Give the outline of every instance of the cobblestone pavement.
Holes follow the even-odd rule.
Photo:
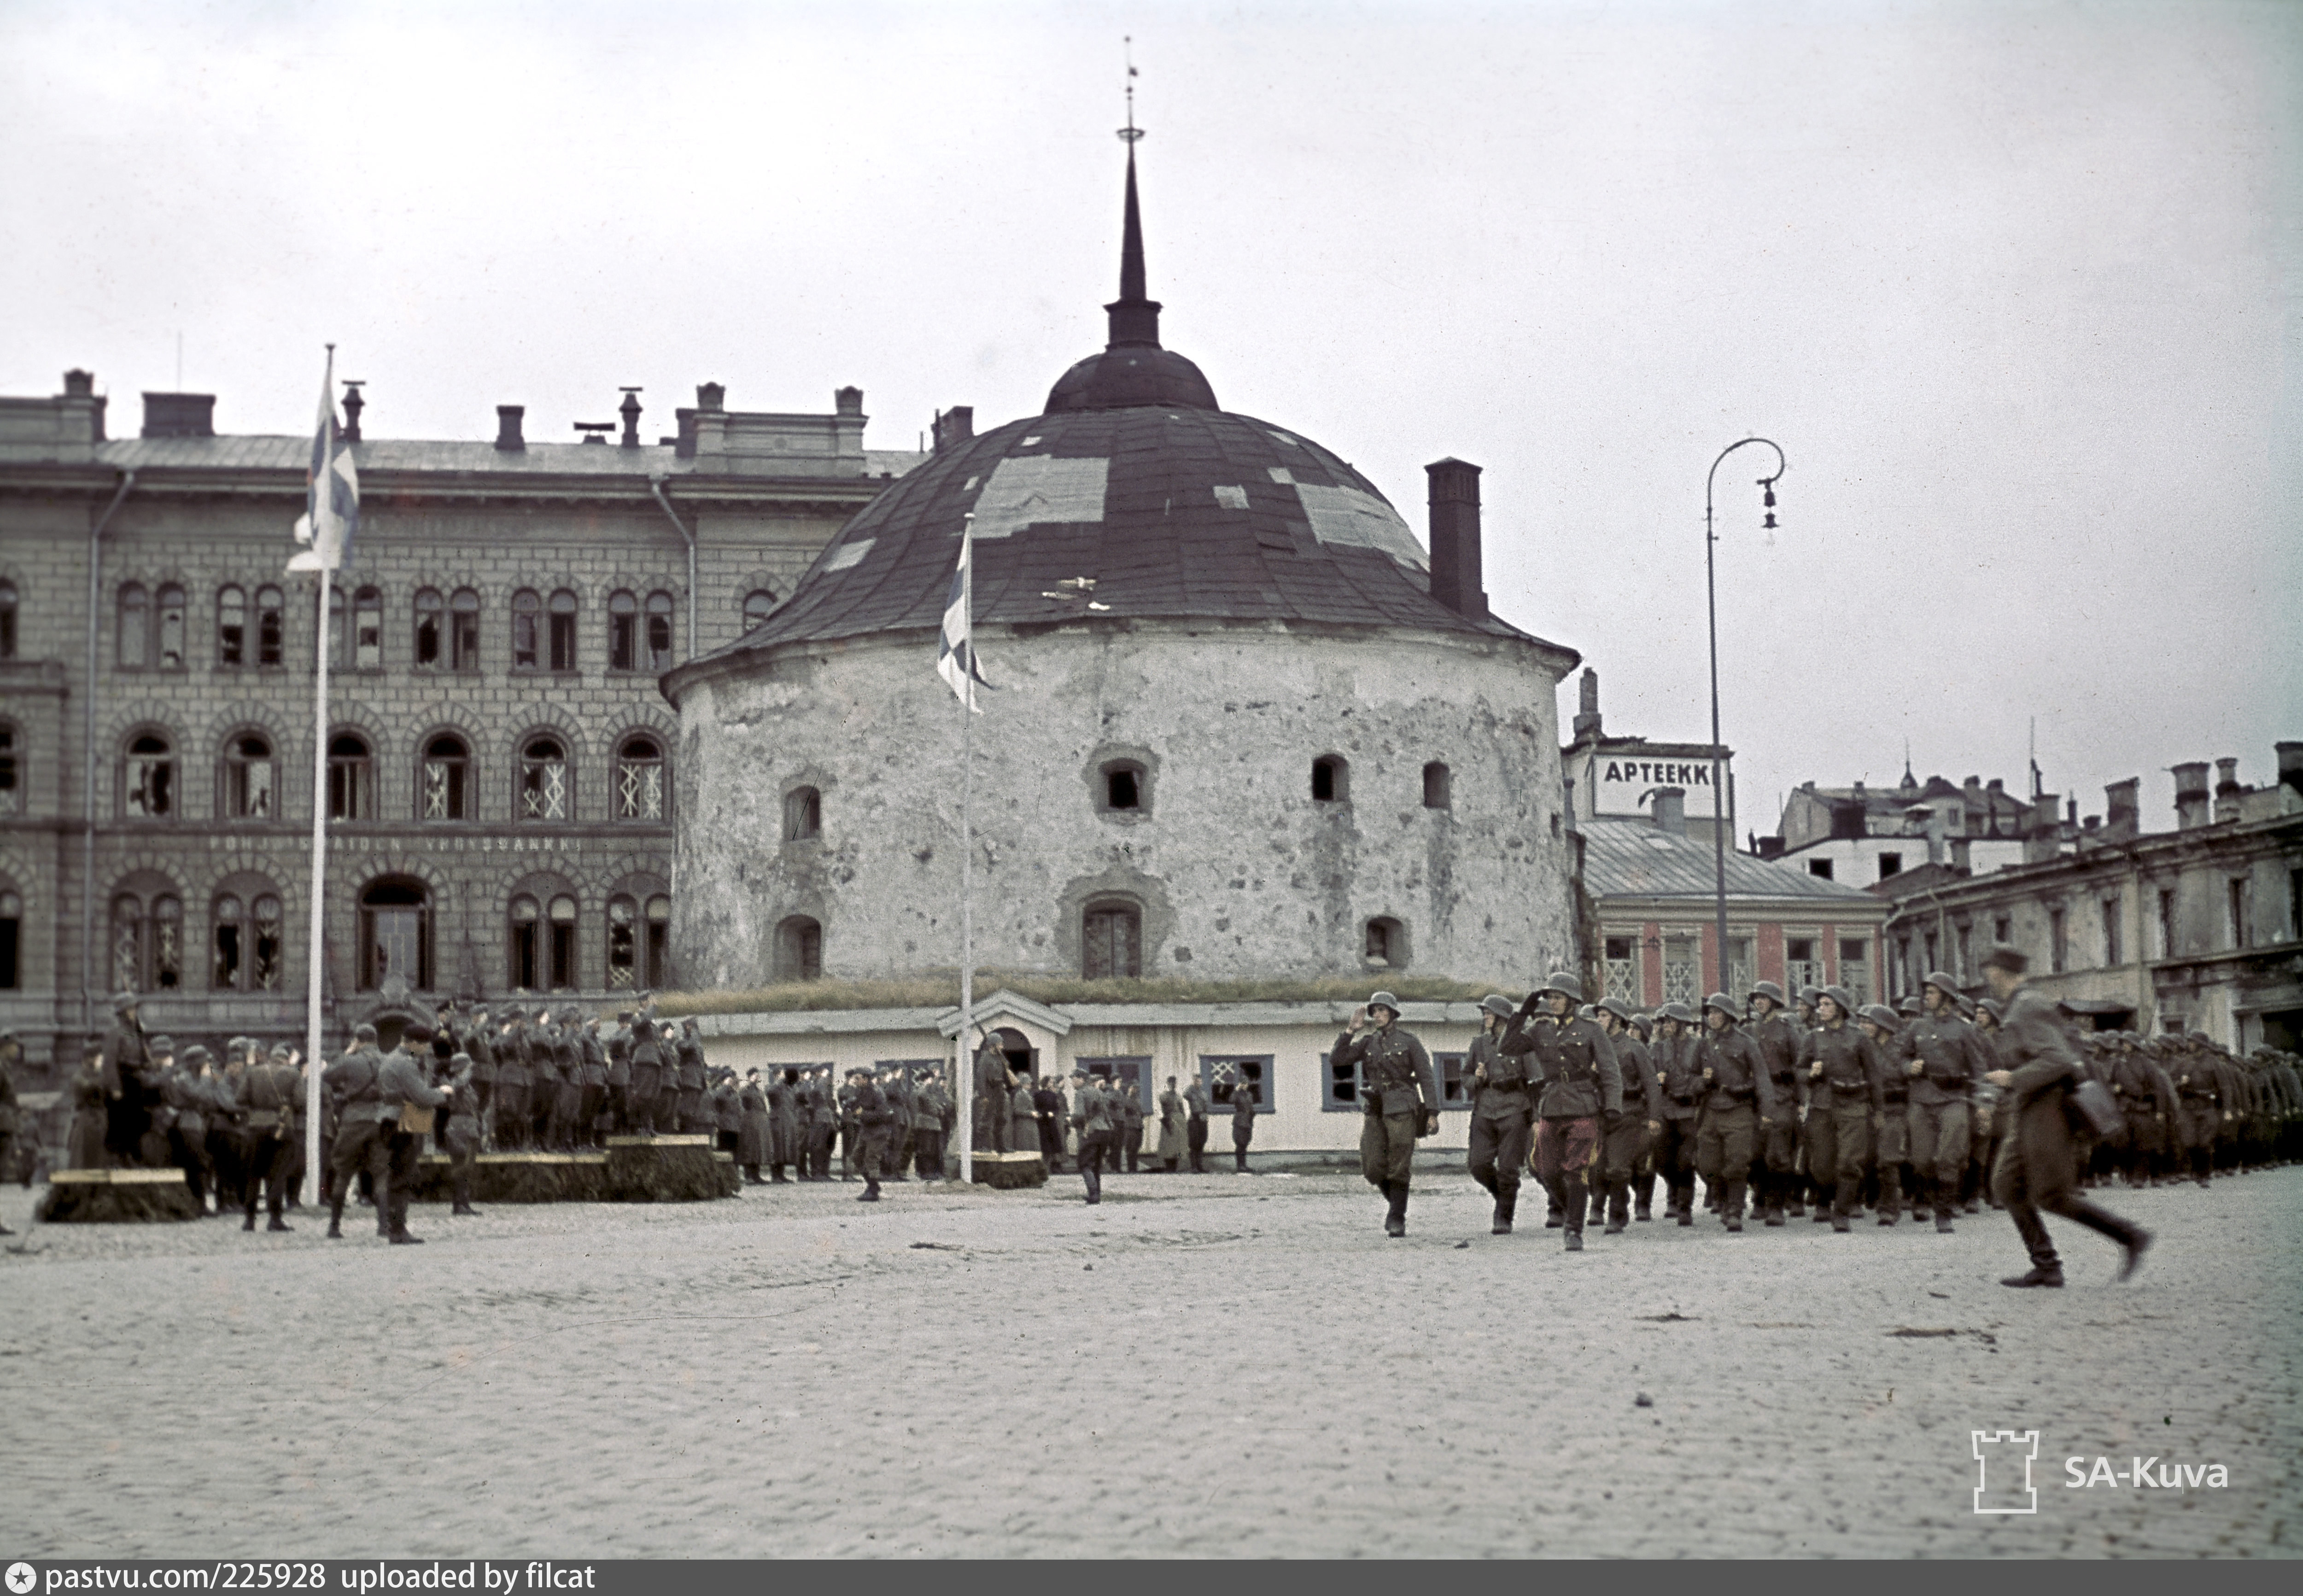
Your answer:
[[[1571,1257],[1540,1222],[1491,1238],[1484,1197],[1460,1174],[1419,1180],[1406,1241],[1380,1235],[1381,1200],[1344,1175],[1118,1177],[1092,1210],[1070,1177],[1022,1195],[896,1186],[876,1210],[852,1203],[855,1186],[776,1187],[698,1207],[497,1207],[476,1220],[417,1209],[423,1249],[384,1246],[362,1210],[359,1237],[330,1245],[308,1212],[292,1237],[242,1234],[236,1224],[45,1228],[0,1261],[0,1372],[13,1467],[0,1502],[0,1554],[13,1556],[1344,1555],[2293,1556],[2303,1529],[2298,1398],[2303,1170],[2286,1169],[2191,1188],[2105,1195],[2159,1236],[2137,1280],[2116,1287],[2111,1247],[2062,1226],[2070,1288],[2011,1292],[1995,1282],[2024,1263],[2011,1225],[1987,1210],[1944,1237],[1929,1229],[1637,1226]],[[1977,1516],[1970,1430],[2039,1430],[2036,1516]],[[2225,1465],[2226,1490],[2064,1486],[2066,1456]],[[27,1230],[30,1195],[8,1188],[0,1220]]]

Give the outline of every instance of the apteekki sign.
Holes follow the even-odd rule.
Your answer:
[[[1685,813],[1691,817],[1711,818],[1720,812],[1714,797],[1711,763],[1707,759],[1676,758],[1632,758],[1600,755],[1591,757],[1590,777],[1593,813],[1603,815],[1634,815],[1649,813],[1648,805],[1641,801],[1654,788],[1676,787],[1685,790]]]

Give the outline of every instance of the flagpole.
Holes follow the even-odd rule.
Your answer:
[[[975,668],[973,639],[972,565],[972,516],[970,512],[963,522],[962,598],[967,626],[967,650],[960,710],[963,730],[961,833],[962,878],[962,960],[960,984],[959,1079],[959,1177],[964,1186],[973,1185],[973,1105],[974,1085],[973,1001],[974,959],[972,911],[972,732]]]
[[[325,415],[319,473],[315,476],[310,510],[313,548],[321,554],[316,583],[315,658],[316,674],[310,884],[308,928],[307,1055],[305,1168],[316,1193],[320,1189],[321,1162],[323,1044],[322,1024],[325,844],[330,609],[333,572],[329,539],[322,518],[332,499],[335,435],[333,398],[333,347],[330,343],[323,390]]]

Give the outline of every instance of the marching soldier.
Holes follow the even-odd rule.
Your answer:
[[[1697,1134],[1696,1169],[1708,1186],[1720,1185],[1720,1213],[1727,1231],[1741,1232],[1747,1178],[1754,1147],[1776,1120],[1776,1106],[1766,1066],[1756,1045],[1740,1029],[1736,1007],[1725,992],[1715,992],[1706,999],[1698,1061],[1706,1093]]]
[[[1622,1234],[1630,1216],[1631,1180],[1643,1164],[1652,1141],[1661,1127],[1662,1092],[1647,1048],[1632,1031],[1633,1013],[1628,1005],[1611,996],[1596,1006],[1603,1026],[1615,1052],[1623,1083],[1624,1108],[1618,1120],[1607,1126],[1603,1152],[1607,1221],[1605,1234]]]
[[[1505,1053],[1502,1040],[1514,1029],[1521,1012],[1506,996],[1490,995],[1481,1001],[1481,1030],[1471,1043],[1466,1060],[1471,1068],[1473,1098],[1469,1131],[1468,1168],[1474,1180],[1489,1193],[1495,1202],[1491,1233],[1503,1236],[1512,1232],[1522,1173],[1530,1157],[1533,1103],[1525,1073],[1525,1053]]]
[[[1874,1123],[1874,1165],[1878,1186],[1877,1223],[1891,1228],[1901,1218],[1902,1168],[1908,1150],[1909,1093],[1907,1067],[1909,1053],[1897,1010],[1883,1004],[1872,1004],[1860,1010],[1858,1026],[1871,1041],[1882,1061],[1879,1083],[1882,1111]]]
[[[1582,1251],[1582,1230],[1589,1201],[1589,1172],[1599,1154],[1602,1123],[1613,1128],[1623,1111],[1623,1084],[1613,1046],[1605,1030],[1573,1013],[1582,998],[1581,983],[1570,973],[1554,971],[1534,995],[1549,1010],[1502,1041],[1502,1051],[1532,1057],[1530,1073],[1540,1084],[1534,1136],[1536,1173],[1561,1211],[1566,1251]]]
[[[1993,1072],[1995,1083],[2009,1091],[2018,1119],[1994,1172],[1995,1188],[2027,1246],[2032,1266],[2026,1275],[2006,1278],[2002,1284],[2021,1288],[2059,1288],[2064,1283],[2058,1256],[2040,1215],[2041,1209],[2076,1220],[2121,1244],[2124,1255],[2119,1279],[2131,1277],[2151,1237],[2142,1229],[2078,1195],[2072,1146],[2064,1099],[2082,1073],[2052,1003],[2022,984],[2029,958],[2017,949],[1994,947],[1984,962],[1985,975],[2004,1009],[2000,1069]]]
[[[1379,992],[1353,1013],[1330,1053],[1330,1065],[1359,1067],[1362,1115],[1361,1150],[1363,1178],[1384,1193],[1388,1204],[1384,1230],[1389,1237],[1404,1237],[1415,1140],[1437,1132],[1439,1098],[1432,1064],[1421,1041],[1398,1026],[1399,1000],[1389,992]]]
[[[1666,1220],[1675,1219],[1680,1227],[1691,1227],[1697,1132],[1703,1083],[1696,1060],[1695,1013],[1683,1003],[1666,1003],[1658,1014],[1655,1039],[1650,1045],[1650,1061],[1661,1097],[1660,1127],[1655,1140],[1652,1160],[1655,1175],[1665,1186]],[[1640,1207],[1649,1205],[1643,1194]]]
[[[1914,1215],[1932,1205],[1936,1232],[1952,1234],[1961,1178],[1971,1147],[1970,1105],[1974,1091],[1993,1065],[1973,1026],[1958,1014],[1958,988],[1951,976],[1938,970],[1927,975],[1921,993],[1922,1014],[1904,1028],[1904,1071],[1909,1083],[1908,1137],[1912,1164],[1920,1184],[1912,1193]]]
[[[1794,1107],[1801,1102],[1797,1066],[1802,1029],[1788,1017],[1782,986],[1762,980],[1748,993],[1752,1017],[1745,1030],[1761,1055],[1778,1110],[1753,1159],[1752,1186],[1763,1224],[1776,1228],[1804,1212],[1801,1195],[1803,1180],[1797,1166],[1801,1127]]]
[[[1820,1024],[1806,1037],[1801,1057],[1807,1065],[1809,1111],[1805,1124],[1808,1166],[1811,1178],[1829,1188],[1830,1210],[1824,1211],[1819,1192],[1816,1220],[1828,1220],[1836,1233],[1851,1230],[1850,1216],[1860,1199],[1874,1123],[1884,1118],[1883,1063],[1871,1040],[1850,1023],[1850,999],[1843,989],[1835,985],[1821,992],[1816,1008]]]

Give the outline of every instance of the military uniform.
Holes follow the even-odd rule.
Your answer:
[[[1004,1153],[1011,1150],[1012,1134],[1008,1093],[1008,1060],[995,1038],[986,1037],[974,1056],[971,1114],[974,1151]]]
[[[1235,1147],[1236,1173],[1248,1173],[1247,1157],[1253,1134],[1256,1113],[1253,1090],[1244,1081],[1235,1083],[1232,1094],[1232,1141]]]
[[[496,1147],[506,1152],[524,1151],[528,1146],[532,1077],[528,1050],[517,1026],[504,1028],[494,1045],[496,1073],[494,1109]]]
[[[244,1070],[236,1086],[236,1096],[246,1127],[243,1208],[245,1229],[254,1229],[260,1191],[269,1212],[271,1230],[287,1230],[283,1218],[287,1181],[296,1135],[297,1106],[301,1094],[299,1071],[286,1063],[257,1059]]]
[[[684,1031],[672,1043],[678,1072],[679,1128],[683,1134],[708,1133],[713,1127],[713,1121],[706,1113],[704,1101],[708,1084],[705,1060],[700,1039],[691,1032]]]
[[[873,1202],[880,1201],[880,1176],[890,1145],[893,1119],[882,1090],[867,1073],[856,1078],[854,1100],[857,1156],[866,1189],[858,1195],[858,1201]]]
[[[1186,1149],[1190,1168],[1193,1172],[1205,1172],[1204,1158],[1210,1128],[1210,1097],[1206,1085],[1196,1077],[1185,1088],[1184,1096],[1186,1110]]]
[[[1874,1004],[1865,1013],[1871,1014],[1881,1033],[1873,1042],[1881,1060],[1880,1085],[1881,1114],[1875,1125],[1873,1163],[1877,1193],[1877,1223],[1892,1227],[1901,1218],[1904,1168],[1910,1153],[1909,1041],[1895,1010]]]
[[[105,1150],[114,1167],[134,1167],[144,1162],[142,1144],[151,1122],[151,1105],[148,1098],[149,1068],[146,1035],[129,993],[114,999],[115,1021],[104,1050],[103,1079],[107,1100]]]
[[[1836,1231],[1849,1229],[1849,1216],[1860,1201],[1875,1119],[1885,1115],[1881,1082],[1884,1064],[1875,1045],[1850,1019],[1841,1018],[1808,1034],[1802,1051],[1810,1098],[1804,1137],[1810,1174],[1818,1184],[1828,1186],[1830,1208],[1826,1213],[1818,1193],[1818,1221],[1828,1219]]]
[[[819,1071],[812,1081],[807,1097],[808,1117],[808,1153],[809,1178],[820,1182],[829,1182],[831,1153],[839,1126],[838,1104],[828,1076]]]
[[[1466,1058],[1472,1090],[1467,1164],[1473,1178],[1495,1200],[1491,1229],[1494,1234],[1509,1234],[1514,1222],[1521,1178],[1530,1155],[1533,1102],[1527,1077],[1525,1051],[1506,1052],[1503,1042],[1513,1034],[1518,1019],[1507,1000],[1487,999],[1482,1009],[1506,1022],[1500,1036],[1485,1027],[1472,1040]]]
[[[1603,1123],[1613,1124],[1623,1110],[1623,1083],[1613,1043],[1603,1028],[1587,1018],[1540,1015],[1511,1033],[1502,1043],[1503,1052],[1525,1056],[1529,1077],[1539,1086],[1533,1147],[1536,1172],[1560,1211],[1568,1250],[1580,1250],[1588,1204],[1590,1171],[1599,1154]],[[1565,975],[1555,974],[1545,990],[1563,992],[1573,1000],[1582,996]]]
[[[1797,1062],[1803,1031],[1779,1007],[1743,1028],[1759,1052],[1778,1110],[1772,1124],[1759,1135],[1752,1168],[1752,1189],[1764,1224],[1780,1227],[1786,1216],[1798,1217],[1803,1209],[1800,1195],[1803,1181],[1799,1164],[1801,1126],[1795,1109],[1801,1099]],[[1773,1001],[1781,1003],[1772,993],[1760,992]]]
[[[439,1109],[450,1097],[426,1081],[418,1058],[401,1050],[384,1058],[378,1074],[376,1089],[381,1104],[381,1128],[386,1149],[385,1177],[379,1182],[375,1201],[389,1239],[393,1245],[414,1245],[421,1240],[409,1234],[406,1222],[418,1154],[419,1136],[403,1123],[409,1109]]]
[[[384,1060],[375,1047],[372,1034],[325,1071],[323,1084],[339,1104],[337,1131],[330,1158],[332,1217],[328,1235],[340,1238],[342,1212],[354,1174],[364,1169],[371,1177],[375,1190],[378,1235],[389,1235],[389,1219],[384,1202],[388,1169],[388,1129],[385,1125],[380,1076]]]
[[[478,1217],[471,1203],[481,1141],[482,1112],[474,1080],[477,1062],[466,1053],[450,1056],[445,1080],[451,1088],[440,1139],[451,1163],[451,1215]]]
[[[1661,1130],[1656,1136],[1651,1165],[1666,1187],[1666,1219],[1675,1219],[1681,1227],[1691,1226],[1697,1137],[1704,1085],[1697,1060],[1697,1042],[1686,1027],[1692,1023],[1691,1013],[1676,1036],[1663,1035],[1660,1026],[1649,1050],[1659,1094]],[[1672,1005],[1686,1014],[1683,1005]]]
[[[1101,1165],[1110,1147],[1113,1132],[1112,1098],[1095,1077],[1083,1077],[1075,1091],[1072,1121],[1079,1135],[1078,1170],[1084,1183],[1085,1202],[1091,1204],[1100,1203]]]
[[[101,1053],[84,1059],[68,1083],[72,1112],[67,1144],[68,1167],[76,1170],[96,1170],[106,1167],[106,1141],[111,1101],[105,1084],[104,1060]]]
[[[1415,1140],[1436,1128],[1439,1100],[1434,1068],[1422,1043],[1394,1020],[1392,1024],[1355,1035],[1348,1031],[1339,1034],[1330,1053],[1330,1064],[1359,1067],[1362,1112],[1361,1150],[1363,1178],[1385,1194],[1389,1205],[1386,1221],[1387,1235],[1404,1237]],[[1383,1004],[1396,1017],[1397,1008]]]
[[[1649,1126],[1662,1123],[1663,1095],[1647,1045],[1628,1029],[1611,1036],[1623,1083],[1623,1111],[1607,1129],[1601,1158],[1607,1210],[1606,1234],[1622,1233],[1632,1215],[1632,1182],[1646,1161],[1653,1136]]]
[[[1705,1015],[1706,1028],[1698,1043],[1696,1061],[1705,1089],[1696,1142],[1696,1168],[1707,1186],[1718,1185],[1722,1221],[1730,1231],[1740,1230],[1752,1152],[1764,1127],[1770,1127],[1779,1113],[1767,1070],[1757,1046],[1734,1021],[1732,1009],[1721,1009],[1730,1017],[1727,1025],[1712,1030]],[[1723,994],[1706,1001],[1708,1011]]]
[[[1909,1102],[1907,1116],[1911,1162],[1920,1184],[1912,1193],[1915,1213],[1931,1204],[1938,1232],[1951,1229],[1961,1178],[1973,1143],[1970,1121],[1972,1093],[1993,1065],[1974,1026],[1948,1008],[1936,1014],[1924,1013],[1903,1028]]]

